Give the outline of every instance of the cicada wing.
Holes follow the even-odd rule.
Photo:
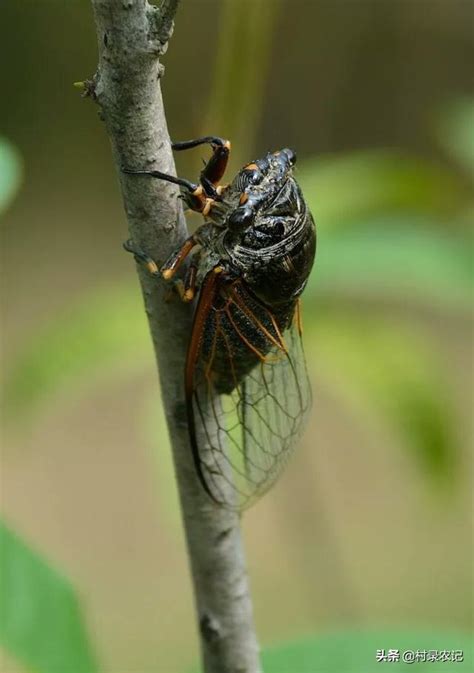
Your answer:
[[[302,432],[311,404],[311,394],[306,368],[297,312],[290,319],[286,328],[280,331],[268,310],[246,295],[243,286],[236,295],[234,286],[221,307],[208,303],[206,316],[201,321],[201,345],[194,364],[192,388],[189,392],[188,409],[191,440],[197,470],[205,489],[216,502],[232,509],[244,509],[270,488],[286,463]]]
[[[241,446],[243,457],[245,480],[243,486],[248,503],[259,497],[271,487],[285,466],[303,431],[311,405],[311,394],[302,345],[301,337],[295,321],[283,334],[287,352],[281,352],[276,347],[272,348],[265,361],[259,363],[242,382],[233,394],[240,395],[240,402],[242,409],[240,429],[242,439]]]

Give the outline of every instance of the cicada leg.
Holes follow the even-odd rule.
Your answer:
[[[207,193],[209,186],[216,188],[216,195],[220,195],[217,187],[226,170],[231,148],[231,142],[219,137],[207,136],[202,138],[186,141],[172,143],[172,148],[177,151],[180,151],[193,148],[203,144],[210,144],[213,151],[212,155],[205,165],[200,176],[200,181]]]
[[[176,272],[186,258],[197,245],[200,245],[195,234],[188,238],[168,259],[159,269],[158,264],[148,255],[136,246],[131,239],[127,240],[123,245],[124,249],[132,254],[137,262],[143,263],[148,270],[153,275],[160,275],[167,281],[172,280]],[[174,287],[182,301],[189,302],[193,300],[196,292],[196,288],[198,265],[195,258],[188,267],[185,277],[184,282],[180,279],[174,280]],[[172,290],[169,296],[172,297]]]
[[[132,254],[137,262],[144,264],[148,270],[152,275],[160,275],[158,264],[148,255],[136,246],[134,245],[133,240],[129,239],[123,243],[123,248],[128,252]]]
[[[195,235],[192,235],[184,241],[184,242],[177,250],[173,252],[164,264],[159,268],[158,264],[147,254],[135,245],[131,239],[123,243],[123,248],[132,254],[137,262],[143,263],[152,275],[161,275],[166,280],[170,280],[194,247],[198,244]]]
[[[186,303],[191,302],[194,298],[196,291],[197,267],[196,263],[192,262],[189,266],[186,273],[184,281],[180,278],[176,279],[172,279],[172,284],[165,298],[166,301],[170,301],[176,296],[175,292],[181,300]]]
[[[157,170],[138,170],[122,167],[122,172],[126,174],[137,175],[144,175],[166,181],[184,188],[186,190],[185,197],[186,202],[189,208],[197,212],[203,212],[205,208],[207,200],[202,185],[198,185],[188,180],[164,173]]]
[[[174,252],[170,256],[163,265],[160,270],[161,274],[166,281],[172,278],[183,262],[193,249],[199,243],[195,234],[186,239],[182,245]]]
[[[179,151],[193,148],[202,144],[210,144],[213,152],[200,175],[200,183],[196,184],[188,180],[154,170],[137,170],[123,167],[122,171],[127,174],[140,175],[145,175],[170,182],[184,188],[185,192],[184,198],[189,208],[206,216],[208,215],[214,203],[221,200],[221,194],[225,187],[218,184],[226,169],[230,152],[230,142],[221,138],[209,136],[198,139],[180,142],[172,143],[172,149]]]
[[[196,184],[186,179],[167,174],[157,170],[137,170],[123,167],[122,171],[127,174],[138,175],[144,175],[166,181],[179,186],[185,190],[184,198],[189,208],[195,212],[199,212],[206,217],[215,203],[222,200],[222,193],[226,187],[218,184],[226,169],[230,152],[230,142],[221,138],[212,136],[208,136],[188,141],[172,143],[172,148],[178,151],[190,149],[203,144],[211,144],[212,154],[200,174],[200,183]],[[131,241],[127,241],[124,245],[125,249],[133,254],[136,260],[143,263],[153,275],[161,274],[165,280],[171,280],[179,268],[199,241],[196,234],[186,239],[180,248],[174,252],[170,256],[160,268],[147,254],[135,247]],[[184,301],[191,301],[194,297],[196,291],[197,265],[194,261],[189,268],[184,283],[178,283],[176,287],[180,295]]]
[[[198,267],[194,260],[189,266],[185,277],[184,286],[184,293],[182,297],[183,301],[189,302],[193,300],[196,292],[196,287],[197,275]]]

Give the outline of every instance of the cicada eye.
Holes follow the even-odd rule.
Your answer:
[[[253,164],[254,168],[246,168],[241,171],[241,181],[244,186],[250,185],[254,185],[258,184],[262,181],[262,177],[263,177],[261,172],[255,164]]]
[[[244,191],[247,186],[259,184],[262,180],[263,176],[257,165],[258,164],[250,164],[240,171],[235,180],[234,184],[236,191]]]
[[[239,228],[244,228],[251,224],[254,218],[254,213],[252,208],[248,206],[241,206],[232,212],[228,219],[228,225],[232,228],[241,229]]]

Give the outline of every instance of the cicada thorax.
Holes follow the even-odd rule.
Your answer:
[[[272,247],[254,250],[250,250],[244,246],[237,246],[233,252],[233,257],[243,264],[246,283],[255,295],[276,312],[280,303],[288,302],[289,298],[293,300],[300,296],[306,284],[313,264],[316,247],[316,240],[314,223],[310,212],[306,211],[294,220],[294,230],[285,238]]]
[[[280,157],[270,155],[264,160],[270,168],[266,176],[259,178],[260,182],[249,184],[241,194],[236,208],[235,205],[235,191],[241,188],[247,170],[242,171],[234,182],[223,206],[231,204],[222,224],[226,228],[222,244],[231,266],[244,280],[250,291],[272,310],[281,303],[287,303],[295,299],[302,293],[313,265],[316,247],[316,234],[314,222],[297,183]]]

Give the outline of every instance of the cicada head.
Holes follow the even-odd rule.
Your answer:
[[[314,260],[315,248],[315,232],[314,223],[292,171],[297,156],[291,149],[282,149],[247,165],[239,172],[231,184],[226,198],[228,206],[223,224],[226,229],[224,244],[232,263],[242,274],[254,292],[268,303],[277,303],[294,299],[302,292]]]
[[[224,224],[229,230],[237,235],[242,234],[242,242],[256,248],[280,240],[285,234],[285,230],[290,224],[289,218],[297,216],[300,197],[299,190],[292,176],[292,168],[296,161],[296,154],[288,148],[275,153],[269,153],[264,157],[245,166],[237,175],[231,184],[230,193],[233,197],[233,206],[228,213]],[[283,221],[286,216],[287,222]]]

